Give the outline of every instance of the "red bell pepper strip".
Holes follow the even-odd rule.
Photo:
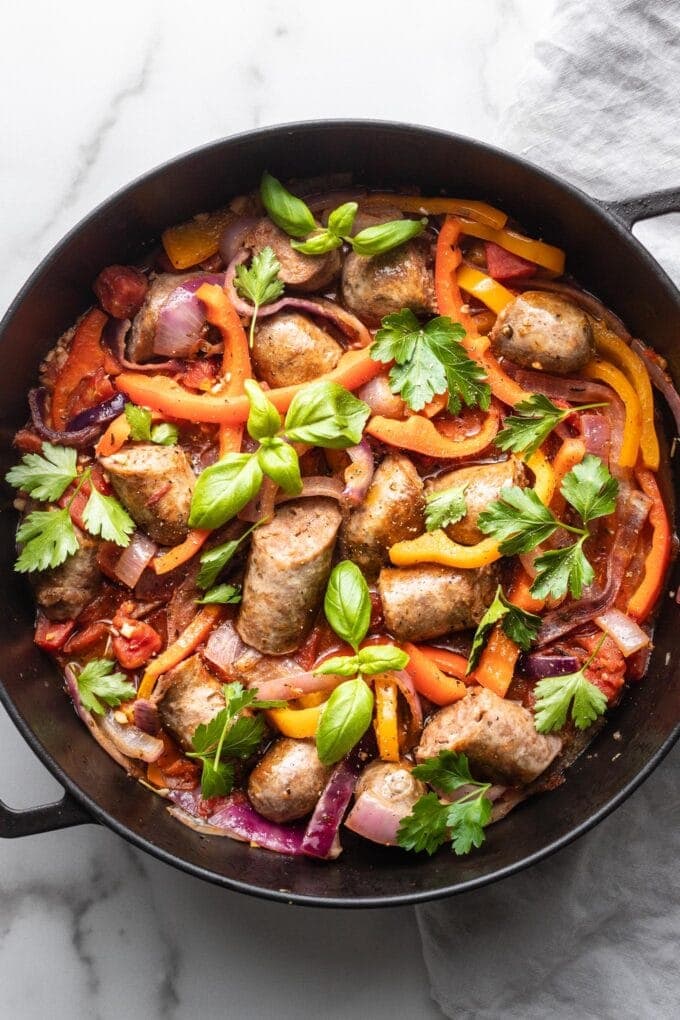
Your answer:
[[[420,647],[406,641],[403,645],[404,650],[409,656],[409,662],[405,668],[411,677],[417,691],[429,700],[438,705],[449,705],[465,696],[467,689],[462,681],[446,674]]]
[[[69,401],[74,391],[86,376],[95,373],[97,369],[105,367],[106,353],[100,342],[103,329],[109,318],[97,308],[93,308],[82,317],[76,328],[66,360],[56,376],[51,399],[51,411],[53,428],[63,431],[70,417]]]
[[[479,431],[474,435],[458,440],[449,439],[438,430],[435,422],[421,415],[413,415],[403,420],[374,416],[366,426],[366,432],[382,442],[400,449],[405,449],[436,458],[460,458],[481,452],[490,445],[498,431],[499,423],[499,411],[493,404]]]
[[[652,501],[649,518],[652,529],[651,545],[645,561],[644,578],[629,600],[626,611],[628,615],[639,622],[644,621],[651,612],[659,598],[664,584],[672,550],[672,534],[668,516],[654,473],[644,468],[638,468],[636,475],[638,482],[645,493]]]

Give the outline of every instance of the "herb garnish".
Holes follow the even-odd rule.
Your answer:
[[[124,409],[125,416],[130,426],[130,438],[134,441],[150,441],[158,445],[173,445],[177,443],[179,434],[177,426],[163,422],[152,425],[152,415],[149,409],[127,402]]]
[[[74,673],[81,701],[85,708],[97,714],[104,714],[105,710],[103,703],[114,708],[123,702],[134,699],[136,693],[134,685],[130,683],[122,672],[114,672],[115,661],[108,659],[95,659],[90,661],[78,671]]]
[[[426,496],[425,517],[425,525],[428,532],[440,529],[459,522],[467,513],[465,494],[467,486],[463,485],[432,492]]]
[[[564,409],[557,407],[552,401],[542,394],[534,394],[514,406],[515,414],[505,419],[504,426],[493,441],[500,449],[524,455],[525,459],[535,453],[553,429],[571,415],[586,410],[606,406],[602,403],[587,404]]]
[[[254,307],[249,330],[249,344],[252,349],[254,339],[254,331],[259,308],[274,301],[282,295],[284,290],[284,283],[279,277],[281,266],[272,248],[267,246],[253,256],[249,269],[243,264],[236,266],[234,285],[239,295],[249,299]]]
[[[493,627],[499,622],[505,634],[523,650],[527,651],[537,636],[541,625],[541,619],[538,615],[525,611],[508,601],[499,585],[493,601],[479,623],[475,632],[466,670],[468,674],[477,666],[484,647]]]
[[[571,705],[571,718],[577,727],[582,730],[587,729],[607,708],[607,698],[601,689],[586,679],[585,673],[599,652],[606,637],[604,633],[596,648],[580,669],[572,674],[545,678],[537,683],[534,689],[535,702],[534,711],[535,729],[542,734],[560,729],[564,726]]]

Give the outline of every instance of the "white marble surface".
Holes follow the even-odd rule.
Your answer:
[[[144,170],[191,147],[235,131],[295,119],[348,116],[392,118],[439,126],[495,142],[533,46],[548,30],[553,0],[425,0],[415,5],[349,0],[337,8],[309,0],[250,3],[118,2],[109,9],[79,0],[64,4],[36,0],[4,9],[0,128],[0,202],[3,244],[0,250],[0,307],[4,308],[32,268],[62,234],[100,200]],[[90,826],[0,845],[0,1011],[4,1016],[89,1018],[215,1016],[256,1018],[306,1016],[436,1017],[441,1013],[430,1000],[413,911],[347,913],[288,908],[222,892],[174,871],[135,850],[106,830]],[[17,808],[53,799],[59,790],[4,717],[0,719],[0,795]]]

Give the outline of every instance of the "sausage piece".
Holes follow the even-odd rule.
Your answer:
[[[164,545],[179,544],[187,535],[189,513],[195,478],[183,449],[177,445],[164,446],[150,443],[137,443],[124,447],[116,453],[100,458],[100,463],[108,475],[115,492],[137,524],[155,541]]]
[[[378,467],[363,503],[352,512],[341,533],[343,557],[354,560],[371,581],[375,578],[383,565],[388,562],[388,549],[396,542],[413,538],[424,531],[424,506],[423,483],[410,459],[402,454],[388,454]]]
[[[271,522],[254,531],[242,592],[242,600],[236,628],[243,641],[263,653],[283,654],[297,649],[311,629],[323,596],[330,572],[332,556],[341,515],[333,499],[309,498],[286,504],[278,510]]]
[[[465,486],[466,516],[456,523],[448,525],[445,530],[450,539],[465,545],[473,545],[485,538],[478,526],[479,514],[498,498],[504,487],[518,485],[522,486],[526,484],[526,474],[523,463],[516,458],[512,457],[506,461],[461,468],[438,476],[427,481],[424,487],[428,496],[447,489]]]
[[[587,315],[573,303],[559,295],[541,291],[526,291],[505,307],[500,313],[489,335],[493,350],[522,367],[560,374],[569,374],[581,369],[594,355],[594,346],[592,332]]]
[[[412,765],[405,761],[400,763],[373,761],[367,765],[359,777],[355,791],[355,804],[345,821],[345,826],[361,835],[370,834],[369,838],[382,845],[396,845],[400,820],[410,814],[415,804],[427,791],[426,786],[411,773]],[[370,826],[365,828],[366,818],[370,818]]]
[[[165,674],[159,684],[159,693],[156,698],[158,710],[162,725],[177,741],[184,750],[193,750],[192,737],[198,725],[210,722],[226,705],[221,684],[206,667],[199,655],[193,655]]]
[[[306,816],[313,810],[330,776],[331,768],[323,765],[318,757],[314,741],[281,738],[271,746],[249,776],[247,791],[253,807],[267,819],[277,822],[289,822]]]
[[[49,619],[56,620],[74,619],[91,602],[97,593],[102,579],[97,562],[98,541],[76,528],[79,545],[79,550],[56,568],[30,575],[37,601]]]
[[[476,569],[460,569],[433,565],[409,568],[385,568],[380,573],[378,585],[387,630],[399,640],[418,641],[427,640],[454,631],[460,631],[476,626],[493,599],[498,583],[498,572],[496,564]]]
[[[321,290],[328,286],[340,271],[341,261],[340,253],[337,249],[320,256],[305,255],[296,251],[291,245],[291,238],[268,218],[262,218],[243,238],[243,247],[251,249],[254,255],[266,247],[271,247],[280,265],[279,277],[289,289],[307,292]]]
[[[150,284],[142,305],[134,319],[127,345],[127,355],[130,360],[141,364],[154,356],[153,344],[160,311],[171,293],[185,281],[203,277],[208,278],[209,274],[198,272],[175,274],[170,273],[157,275]]]
[[[560,736],[539,734],[535,728],[532,713],[517,702],[506,700],[487,689],[479,687],[473,689],[461,700],[438,711],[425,726],[416,753],[418,762],[435,756],[443,749],[465,753],[469,760],[472,773],[495,782],[514,784],[528,784],[541,774],[559,753],[562,743]]]
[[[350,253],[345,260],[342,277],[342,297],[347,308],[369,325],[379,325],[382,317],[408,307],[417,315],[426,315],[436,310],[433,275],[428,244],[419,239],[415,239],[382,255],[368,257]]]
[[[259,378],[273,387],[281,387],[310,381],[335,368],[343,352],[342,346],[330,335],[304,316],[296,313],[280,312],[259,322],[255,334],[252,354],[254,367]]]

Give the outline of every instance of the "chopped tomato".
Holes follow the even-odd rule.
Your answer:
[[[620,650],[611,638],[607,636],[591,664],[585,671],[586,678],[600,689],[606,696],[610,705],[616,702],[625,683],[626,661]],[[600,633],[578,637],[573,640],[587,653],[582,659],[593,654],[602,637]],[[578,656],[578,648],[573,650]]]
[[[60,650],[65,644],[75,626],[75,620],[55,621],[50,620],[40,613],[36,626],[34,637],[35,644],[45,651],[52,652]]]
[[[295,661],[300,665],[301,669],[306,671],[310,670],[318,658],[321,633],[319,628],[315,627],[311,632],[306,640],[294,655]]]
[[[135,669],[144,665],[160,650],[162,643],[161,637],[149,624],[135,619],[127,615],[135,604],[131,602],[127,602],[122,605],[113,618],[113,627],[118,633],[113,639],[113,652],[123,669]]]
[[[70,420],[82,412],[94,407],[113,396],[116,391],[103,367],[98,367],[95,371],[84,376],[72,391],[68,398],[67,407],[67,420]]]
[[[207,390],[211,388],[217,380],[218,376],[218,365],[216,359],[205,359],[192,361],[177,380],[190,389],[203,390]]]
[[[91,492],[91,486],[88,480],[81,487],[70,506],[70,515],[74,524],[82,530],[86,530],[82,516]],[[96,464],[92,467],[91,480],[99,492],[108,496],[112,490],[104,475],[100,466]],[[64,507],[68,504],[77,483],[72,483],[59,500],[59,506]]]
[[[37,433],[28,428],[22,428],[16,434],[14,438],[14,445],[23,453],[40,453],[42,449],[42,445],[43,441]]]
[[[103,653],[109,636],[108,625],[102,621],[96,621],[79,630],[69,638],[64,647],[64,651],[68,654],[75,654],[79,655],[85,652],[90,653],[94,651]]]
[[[536,264],[512,253],[491,241],[485,243],[486,257],[488,275],[497,281],[507,281],[524,278],[534,275],[537,268]]]

